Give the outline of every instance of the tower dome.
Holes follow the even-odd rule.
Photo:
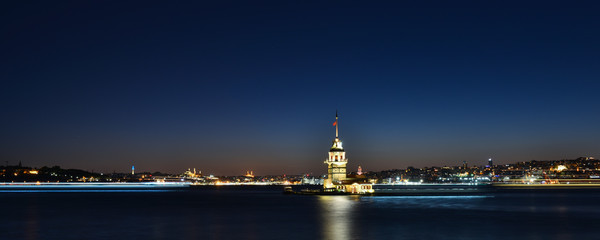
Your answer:
[[[342,146],[342,141],[337,137],[333,140],[333,144],[330,150],[330,152],[343,152],[344,150]]]

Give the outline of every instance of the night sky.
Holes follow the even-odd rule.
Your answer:
[[[368,1],[39,1],[4,1],[0,7],[1,52],[0,77],[0,165],[57,166],[101,172],[127,172],[134,164],[137,171],[157,171],[178,173],[194,166],[205,174],[240,175],[251,169],[256,174],[324,174],[327,170],[323,163],[335,134],[335,110],[339,111],[340,134],[349,159],[349,172],[360,165],[367,171],[414,167],[470,164],[483,166],[491,156],[496,163],[600,156],[600,16],[600,7],[593,2],[570,2],[478,1],[469,2],[391,1],[374,3]]]

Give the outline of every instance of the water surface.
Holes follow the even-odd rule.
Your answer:
[[[379,197],[282,195],[280,187],[210,187],[187,190],[153,190],[149,191],[133,190],[53,191],[0,192],[0,239],[493,239],[598,239],[600,235],[600,190],[572,191],[536,191],[502,192],[473,196],[393,196]]]

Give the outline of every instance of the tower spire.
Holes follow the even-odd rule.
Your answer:
[[[335,123],[336,129],[336,138],[338,138],[338,112],[336,108],[336,119]]]

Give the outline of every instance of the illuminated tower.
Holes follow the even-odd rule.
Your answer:
[[[324,162],[328,167],[328,177],[324,183],[324,188],[332,188],[336,185],[341,184],[341,181],[346,179],[346,167],[348,159],[345,157],[345,153],[338,135],[338,115],[336,111],[336,120],[333,124],[336,128],[336,136],[330,149],[328,158]]]

